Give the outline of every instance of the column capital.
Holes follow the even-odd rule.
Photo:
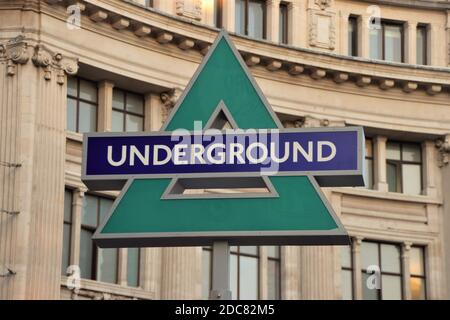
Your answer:
[[[410,251],[413,244],[412,242],[406,241],[402,243],[402,248],[405,253],[409,252]]]
[[[446,136],[442,138],[435,141],[435,145],[436,147],[439,151],[441,156],[440,157],[440,161],[439,166],[442,167],[447,166],[450,162],[450,134],[447,134]]]
[[[25,64],[29,61],[30,57],[28,48],[28,44],[24,40],[24,36],[20,35],[12,39],[11,39],[5,43],[0,43],[0,61],[7,61],[7,76],[14,76],[16,73],[16,64]]]

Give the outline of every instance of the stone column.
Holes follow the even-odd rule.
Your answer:
[[[154,293],[154,299],[161,299],[161,256],[162,248],[141,248],[140,271],[140,287],[145,290]]]
[[[364,14],[358,18],[358,51],[362,58],[370,58],[370,28],[369,30],[370,15]]]
[[[388,192],[387,176],[386,165],[386,148],[387,138],[383,136],[376,136],[374,139],[374,189],[380,191],[384,192]]]
[[[437,196],[436,180],[437,168],[438,170],[437,164],[435,142],[428,140],[422,143],[422,149],[423,167],[422,171],[423,179],[423,194],[428,196],[435,197]]]
[[[122,286],[127,286],[128,282],[127,275],[128,250],[125,248],[119,248],[118,251],[118,259],[117,278],[117,283]]]
[[[267,248],[265,247],[259,247],[259,296],[260,300],[266,300],[268,297],[268,263]]]
[[[270,0],[266,2],[267,8],[267,30],[266,28],[267,36],[267,40],[277,43],[279,42],[279,27],[280,5],[280,0]]]
[[[98,103],[99,101],[98,110],[98,132],[110,132],[112,127],[112,109],[113,93],[114,83],[109,81],[103,81],[98,84]]]
[[[289,32],[288,39],[288,43],[293,46],[300,47],[307,47],[308,22],[307,19],[307,5],[306,1],[296,0],[288,4],[288,26]]]
[[[235,32],[235,1],[223,1],[223,26],[227,31],[231,32]]]
[[[413,21],[409,21],[405,23],[405,45],[404,43],[405,51],[405,62],[411,64],[416,64],[417,62],[417,27],[417,22]]]
[[[25,41],[25,37],[20,36],[0,46],[0,94],[1,100],[0,132],[1,146],[13,146],[0,152],[2,162],[21,165],[18,167],[5,167],[17,169],[19,176],[13,177],[14,181],[1,179],[0,198],[1,209],[17,211],[17,214],[2,214],[0,241],[0,261],[4,261],[15,274],[0,280],[0,298],[17,299],[58,299],[60,295],[62,238],[63,232],[64,186],[66,107],[66,74],[75,74],[78,68],[76,60],[67,58],[41,45],[31,45]],[[33,63],[29,62],[31,55]],[[6,170],[2,168],[3,176]]]
[[[411,300],[411,295],[410,280],[409,282],[410,276],[410,252],[412,244],[412,243],[408,242],[404,242],[406,243],[403,243],[401,251],[402,269],[403,278],[402,285],[403,299],[406,300]]]
[[[343,55],[350,55],[350,52],[348,52],[348,45],[349,47],[348,41],[349,21],[349,13],[347,12],[340,11],[339,16],[340,26],[339,31],[340,29],[340,44],[339,53]],[[359,32],[356,33],[359,34]]]
[[[72,215],[71,237],[70,256],[70,265],[79,265],[80,255],[80,242],[81,222],[81,218],[83,203],[84,202],[85,190],[78,189],[73,192]]]
[[[352,251],[353,271],[353,277],[354,299],[356,300],[363,300],[362,284],[362,280],[361,267],[362,269],[361,260],[361,245],[364,237],[358,237],[353,238],[352,244],[352,248],[351,253]]]
[[[288,246],[281,247],[281,300],[300,300],[300,272],[302,272],[299,262],[300,260],[300,247]]]

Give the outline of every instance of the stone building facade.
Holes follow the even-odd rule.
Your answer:
[[[227,30],[273,108],[286,127],[364,126],[367,138],[366,159],[368,184],[366,188],[329,188],[324,191],[352,237],[351,247],[250,247],[232,248],[232,288],[236,299],[449,299],[450,278],[450,1],[424,0],[285,0],[155,0],[151,1],[89,0],[0,0],[0,299],[201,299],[206,297],[210,286],[210,248],[97,249],[92,243],[90,236],[116,196],[116,192],[90,192],[80,180],[82,131],[158,131],[222,27]],[[380,290],[369,288],[367,282],[374,270],[379,275]]]

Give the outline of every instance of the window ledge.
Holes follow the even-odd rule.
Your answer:
[[[375,190],[367,189],[342,188],[335,189],[333,188],[332,190],[337,193],[359,196],[375,198],[387,200],[410,202],[429,204],[434,204],[441,205],[443,204],[443,200],[439,198],[422,195],[410,195],[398,193],[387,192],[383,192]]]
[[[154,299],[154,293],[152,292],[146,291],[141,288],[136,288],[123,286],[115,284],[106,283],[97,281],[84,279],[80,279],[81,286],[79,290],[83,290],[92,292],[94,294],[109,294],[112,296],[118,296],[127,297],[131,299],[145,299],[149,300]],[[62,275],[61,280],[61,288],[71,290],[67,288],[67,283],[68,277]]]
[[[66,131],[66,137],[67,139],[83,143],[83,134],[71,131]]]

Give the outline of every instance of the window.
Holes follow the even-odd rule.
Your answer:
[[[222,22],[223,20],[223,0],[214,0],[214,25],[218,28],[222,28],[223,24]]]
[[[104,282],[117,283],[117,260],[118,258],[117,249],[100,249],[92,242],[92,237],[97,227],[107,214],[113,203],[112,199],[90,195],[85,195],[81,215],[80,251],[80,266],[82,278],[96,280]]]
[[[139,280],[140,264],[139,266],[140,258],[140,252],[139,248],[129,248],[127,254],[127,285],[131,287],[139,287]]]
[[[62,275],[66,275],[67,269],[70,264],[70,253],[71,239],[72,217],[72,191],[66,189],[64,199],[64,213],[63,236],[62,262],[61,269]]]
[[[342,297],[343,300],[353,300],[353,266],[352,255],[350,246],[342,246],[341,249],[341,269],[342,267],[341,275]]]
[[[358,18],[354,16],[350,16],[349,18],[348,33],[348,55],[353,56],[358,56],[358,45],[357,41],[358,37]]]
[[[428,56],[427,52],[428,44],[428,29],[426,25],[419,25],[417,28],[417,45],[416,49],[417,55],[417,64],[420,65],[427,65],[428,63]]]
[[[395,62],[404,62],[404,44],[403,37],[404,39],[403,25],[398,23],[382,21],[380,29],[374,28],[370,30],[370,58],[374,59],[390,61]]]
[[[371,242],[367,242],[363,241],[361,247],[362,278],[363,294],[363,299],[368,300],[402,300],[402,283],[401,260],[400,255],[401,249],[399,245]],[[368,273],[369,266],[376,266],[380,268],[380,289],[373,289],[369,288],[367,283],[370,277],[374,277],[374,273]]]
[[[113,96],[112,126],[112,131],[117,132],[130,132],[143,131],[144,123],[144,99],[142,96],[121,90],[117,89],[114,89]]]
[[[259,296],[259,250],[258,246],[238,247],[235,246],[231,247],[230,268],[231,281],[232,299],[235,300],[257,300]]]
[[[67,98],[67,130],[81,133],[97,131],[97,114],[98,100],[97,87],[95,83],[78,78],[72,77],[68,77]]]
[[[410,280],[411,296],[412,300],[426,300],[426,282],[424,256],[424,247],[412,247],[410,253],[410,273],[411,277]]]
[[[280,3],[280,9],[279,7],[280,12],[279,23],[279,39],[280,43],[284,44],[288,44],[288,4],[286,3]]]
[[[235,28],[237,33],[249,36],[258,39],[265,39],[266,35],[266,6],[265,1],[257,0],[236,0],[235,11],[235,21],[236,23]]]
[[[279,300],[281,296],[281,289],[280,284],[281,280],[280,265],[281,260],[280,259],[280,246],[267,246],[268,266],[268,300]]]
[[[145,0],[145,6],[148,7],[153,7],[153,0]]]
[[[366,139],[365,146],[365,171],[364,176],[366,184],[365,188],[372,189],[373,187],[373,141],[370,139]]]
[[[421,146],[418,144],[391,142],[387,142],[387,179],[389,190],[389,192],[396,192],[414,195],[420,195],[422,188],[422,163]]]

